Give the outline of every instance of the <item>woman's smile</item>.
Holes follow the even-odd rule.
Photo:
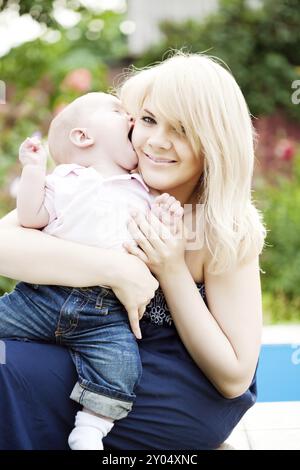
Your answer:
[[[143,151],[143,155],[149,160],[151,164],[156,165],[173,165],[177,163],[177,161],[173,159],[164,157],[165,158],[163,158],[159,156],[158,157],[148,153],[144,152]]]

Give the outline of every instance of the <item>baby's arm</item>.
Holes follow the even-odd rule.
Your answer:
[[[19,151],[19,159],[23,166],[17,198],[17,208],[19,223],[24,227],[37,229],[45,227],[49,221],[49,214],[44,205],[47,155],[39,140],[35,138],[27,138],[21,145]]]
[[[153,203],[151,205],[151,209],[156,216],[167,226],[168,226],[172,234],[174,235],[180,230],[182,226],[182,222],[184,211],[179,201],[174,198],[167,193],[164,193],[159,196],[155,198]]]

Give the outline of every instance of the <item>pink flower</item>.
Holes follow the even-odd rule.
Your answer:
[[[92,76],[89,70],[84,68],[80,68],[72,71],[67,74],[62,84],[63,88],[65,88],[76,91],[82,93],[87,92],[91,87],[92,80]]]
[[[275,154],[278,159],[284,161],[290,161],[294,158],[295,154],[295,147],[292,141],[288,140],[290,139],[282,138],[284,139],[279,140],[275,148]]]

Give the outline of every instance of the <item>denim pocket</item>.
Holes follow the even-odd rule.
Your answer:
[[[84,331],[85,330],[89,330],[97,328],[104,328],[108,327],[111,328],[117,324],[127,323],[128,317],[126,311],[123,311],[121,307],[104,305],[104,304],[97,304],[95,300],[91,300],[84,307],[80,312],[79,321],[79,329]]]
[[[75,289],[73,289],[66,299],[62,306],[60,311],[57,329],[56,336],[63,335],[71,332],[77,327],[80,313],[88,302],[87,298],[79,296]]]

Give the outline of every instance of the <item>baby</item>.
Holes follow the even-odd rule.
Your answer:
[[[124,250],[123,243],[132,241],[127,225],[131,208],[147,213],[150,208],[160,214],[168,201],[168,195],[155,197],[138,173],[128,173],[137,167],[137,157],[129,139],[134,124],[116,97],[102,93],[90,93],[75,100],[54,118],[50,126],[48,139],[51,156],[58,165],[50,175],[46,176],[47,155],[37,139],[28,139],[21,145],[19,158],[23,166],[17,200],[19,223],[25,227],[42,229],[49,234],[77,242],[111,249]],[[134,390],[140,379],[142,371],[137,343],[129,324],[126,310],[111,290],[104,286],[85,288],[37,285],[20,282],[12,293],[4,295],[0,300],[1,319],[0,337],[13,337],[33,340],[52,341],[69,347],[78,373],[78,381],[69,397],[83,405],[83,410],[77,413],[74,428],[69,437],[69,444],[72,450],[103,449],[102,440],[112,428],[115,420],[123,418],[130,412],[135,397]],[[180,203],[176,201],[167,212],[173,214],[172,222],[181,220],[183,213]],[[136,338],[141,339],[140,331],[135,332]]]

